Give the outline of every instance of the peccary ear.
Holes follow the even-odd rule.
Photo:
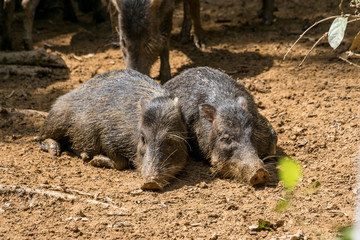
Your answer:
[[[212,123],[214,120],[216,116],[216,109],[212,106],[208,104],[203,104],[199,106],[200,114],[201,116],[205,117],[208,121]]]
[[[118,12],[120,12],[120,8],[119,4],[123,1],[119,0],[111,0],[112,5],[115,7]]]
[[[240,96],[239,98],[238,96],[237,102],[243,109],[248,110],[248,103],[246,99],[244,97]]]
[[[152,10],[153,16],[156,16],[157,11],[160,7],[162,3],[165,0],[150,0],[151,12]]]

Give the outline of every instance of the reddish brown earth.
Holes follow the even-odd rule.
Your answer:
[[[298,161],[303,168],[303,177],[295,190],[289,207],[282,211],[275,211],[276,204],[285,196],[285,191],[277,176],[276,160],[270,159],[265,163],[272,176],[271,182],[264,186],[254,188],[233,180],[211,176],[208,164],[191,159],[183,172],[163,193],[138,191],[141,182],[138,173],[133,170],[120,171],[96,168],[84,163],[77,157],[65,152],[59,158],[53,159],[40,150],[36,137],[44,119],[40,114],[18,110],[27,109],[47,112],[56,98],[76,87],[97,74],[124,67],[121,51],[110,44],[117,38],[111,31],[109,22],[98,25],[87,23],[54,22],[49,20],[36,20],[34,27],[35,48],[42,48],[46,42],[48,52],[63,57],[69,69],[54,69],[52,74],[34,77],[7,75],[0,76],[0,107],[19,111],[1,112],[0,117],[0,187],[19,186],[48,192],[44,194],[26,192],[0,191],[0,239],[245,239],[285,239],[301,230],[303,239],[332,239],[337,236],[339,227],[353,224],[356,192],[356,157],[359,146],[360,86],[359,69],[339,60],[336,56],[348,49],[359,25],[350,25],[344,41],[337,51],[333,51],[324,40],[310,55],[301,70],[297,66],[302,58],[318,37],[328,30],[330,23],[325,23],[314,29],[301,40],[286,61],[282,60],[283,55],[305,28],[320,19],[339,13],[337,1],[321,1],[277,0],[276,22],[271,26],[264,26],[256,16],[261,7],[261,1],[225,1],[201,0],[203,26],[206,31],[207,48],[202,52],[197,50],[190,44],[181,44],[172,39],[170,58],[173,76],[190,67],[207,66],[222,69],[249,89],[254,96],[260,108],[260,112],[270,120],[279,135],[278,149],[280,153],[290,155]],[[252,236],[249,226],[256,225],[260,218],[275,223],[284,221],[283,225],[274,230],[257,232]],[[174,35],[178,35],[182,12],[180,6],[174,17]],[[20,50],[21,23],[17,21],[14,26],[16,38],[15,45]],[[158,77],[159,62],[152,68],[152,77]],[[64,199],[51,193],[76,196],[74,200]],[[113,205],[100,205],[90,201],[95,200]]]

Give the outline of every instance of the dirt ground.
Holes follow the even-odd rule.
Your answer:
[[[67,64],[67,69],[53,69],[52,73],[31,77],[15,75],[0,75],[0,108],[9,109],[1,111],[0,118],[0,239],[241,239],[290,239],[291,235],[299,233],[299,239],[333,239],[337,236],[339,228],[353,224],[356,193],[356,156],[359,148],[360,130],[360,78],[359,69],[340,60],[336,57],[348,48],[360,24],[350,25],[343,43],[334,52],[324,40],[310,55],[301,70],[297,66],[310,47],[329,27],[331,22],[325,23],[314,29],[302,39],[285,62],[281,59],[289,47],[305,29],[317,20],[339,13],[337,1],[324,1],[276,0],[275,24],[265,27],[257,16],[262,1],[227,1],[201,0],[201,16],[206,35],[207,48],[201,52],[191,44],[180,44],[173,38],[171,42],[170,62],[173,76],[190,67],[207,66],[221,69],[246,86],[254,96],[262,114],[268,118],[278,133],[278,152],[295,158],[303,168],[303,177],[295,190],[288,208],[278,212],[275,207],[285,196],[285,191],[278,179],[275,158],[264,161],[272,179],[267,185],[254,188],[234,180],[215,177],[211,175],[208,164],[191,158],[185,169],[163,192],[139,192],[140,180],[139,174],[133,170],[120,171],[92,167],[70,153],[65,152],[58,158],[53,159],[40,150],[36,137],[45,117],[37,111],[48,111],[55,99],[96,75],[108,71],[124,67],[121,51],[111,43],[117,40],[116,34],[112,33],[109,22],[96,25],[85,21],[74,23],[44,19],[36,20],[34,26],[34,38],[35,48],[46,48],[47,52],[60,56]],[[257,224],[260,218],[280,226],[270,231],[252,232],[248,227]],[[16,50],[21,50],[20,39],[22,28],[18,18],[14,25]],[[180,7],[175,11],[173,34],[177,35],[180,30],[182,12]],[[151,77],[158,77],[159,61],[152,68]],[[1,191],[1,187],[18,186],[17,191]],[[21,111],[30,108],[36,111]]]

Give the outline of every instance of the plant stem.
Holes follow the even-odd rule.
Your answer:
[[[283,59],[284,61],[286,57],[291,50],[304,35],[311,29],[317,25],[325,21],[339,17],[342,17],[337,15],[338,16],[332,16],[321,20],[317,22],[316,22],[304,31],[300,36],[293,44],[288,50],[284,56]]]

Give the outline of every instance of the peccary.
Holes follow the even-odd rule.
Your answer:
[[[15,7],[15,0],[0,0],[0,30],[2,30],[1,49],[4,50],[12,50],[11,39],[11,28]],[[35,14],[35,10],[40,0],[21,0],[21,4],[25,14],[24,21],[24,28],[23,41],[25,50],[33,50],[32,37],[32,32],[33,22]]]
[[[142,187],[144,189],[162,190],[171,178],[183,168],[187,160],[186,133],[186,127],[180,109],[177,98],[173,98],[165,89],[150,78],[136,71],[128,69],[109,72],[102,74],[91,79],[81,86],[64,95],[57,99],[44,123],[40,137],[42,150],[47,151],[54,155],[59,155],[61,146],[70,145],[70,149],[94,166],[113,168],[121,170],[132,164],[138,169],[146,181]]]
[[[169,41],[172,28],[172,19],[175,6],[176,0],[112,0],[118,12],[118,19],[120,43],[121,48],[125,62],[127,68],[134,69],[149,76],[150,69],[152,65],[160,55],[161,66],[160,67],[160,76],[161,83],[165,83],[171,77],[169,61]],[[200,24],[200,8],[199,0],[184,0],[184,20],[182,33],[183,37],[190,36],[191,20],[188,15],[190,14],[193,19],[196,43],[201,46],[203,31]]]
[[[214,172],[226,177],[241,179],[252,185],[265,182],[269,180],[269,174],[264,168],[263,161],[259,158],[268,155],[276,154],[277,135],[267,119],[258,113],[257,108],[252,96],[246,91],[245,87],[238,83],[223,72],[213,69],[205,67],[200,67],[187,70],[167,82],[164,87],[180,99],[181,107],[189,132],[189,141],[194,150],[201,154],[205,158],[210,159],[210,163]]]

